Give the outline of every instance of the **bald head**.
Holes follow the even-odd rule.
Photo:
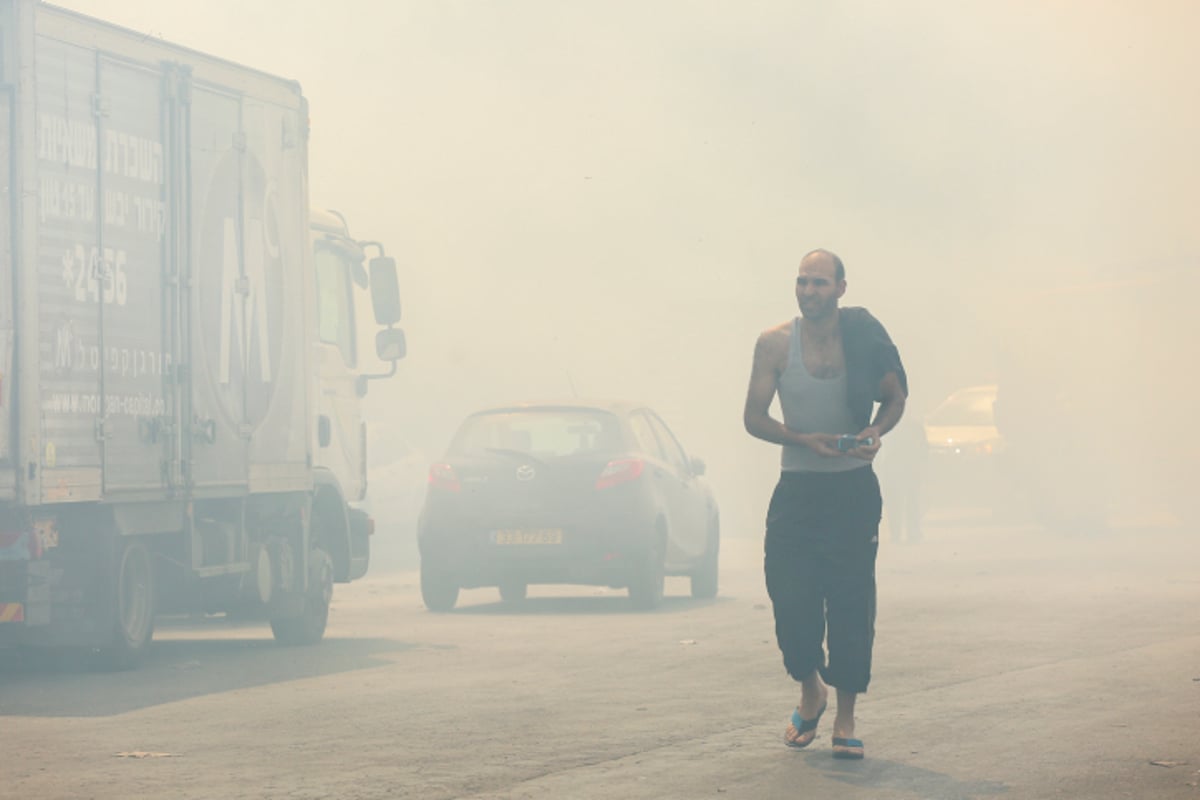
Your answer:
[[[839,282],[845,280],[845,271],[843,263],[839,257],[833,252],[823,249],[815,249],[805,254],[801,261],[802,265],[807,262],[825,262],[833,265],[835,279]]]

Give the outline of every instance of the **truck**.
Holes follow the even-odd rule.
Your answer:
[[[34,0],[0,0],[0,384],[0,646],[69,645],[117,669],[136,665],[152,639],[156,615],[224,613],[266,619],[281,644],[315,644],[325,633],[333,584],[357,579],[367,572],[373,522],[365,511],[367,431],[361,404],[370,381],[390,377],[405,354],[396,264],[379,243],[354,239],[343,216],[308,207],[308,103],[297,83]],[[391,371],[367,372],[358,344],[360,305],[375,315],[375,357]]]

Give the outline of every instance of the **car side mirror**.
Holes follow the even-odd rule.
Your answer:
[[[370,291],[375,321],[380,325],[391,326],[401,319],[401,306],[397,273],[395,261],[392,257],[381,256],[370,259],[369,266],[370,273],[369,280]]]
[[[706,471],[706,464],[702,459],[696,458],[691,458],[689,462],[689,468],[693,475],[698,476],[703,476]]]
[[[403,329],[393,328],[387,328],[376,333],[375,343],[377,356],[380,360],[393,362],[403,359],[406,355],[406,337]]]

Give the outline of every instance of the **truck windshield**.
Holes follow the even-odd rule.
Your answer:
[[[337,346],[347,367],[355,367],[357,362],[350,265],[342,254],[335,249],[318,244],[315,250],[316,287],[318,302],[318,328],[320,341]]]

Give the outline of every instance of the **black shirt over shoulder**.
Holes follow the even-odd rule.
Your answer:
[[[847,371],[847,403],[860,429],[869,426],[875,402],[881,401],[880,386],[887,373],[895,372],[904,391],[908,392],[907,377],[898,350],[882,324],[863,307],[848,307],[840,310],[839,318]]]

